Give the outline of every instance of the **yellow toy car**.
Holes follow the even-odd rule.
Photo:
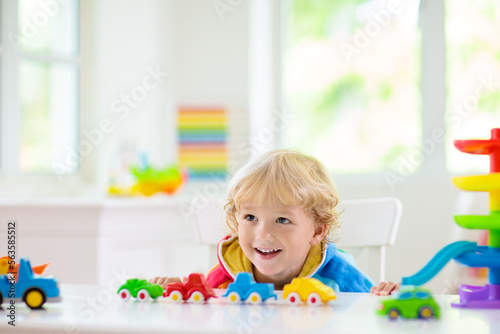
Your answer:
[[[283,293],[283,297],[289,304],[295,305],[301,302],[306,302],[310,305],[320,305],[336,299],[336,295],[333,289],[314,278],[294,278],[291,283],[284,286]]]

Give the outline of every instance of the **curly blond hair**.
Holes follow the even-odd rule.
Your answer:
[[[312,216],[317,225],[326,225],[326,230],[322,243],[333,242],[337,241],[340,235],[339,202],[339,196],[335,183],[324,165],[316,159],[294,150],[276,150],[264,154],[246,165],[235,174],[228,186],[228,196],[224,209],[226,213],[226,223],[233,234],[237,233],[238,229],[237,213],[243,203],[251,201],[260,204],[292,206],[299,206]]]

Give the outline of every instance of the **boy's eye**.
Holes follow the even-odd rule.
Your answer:
[[[281,224],[286,224],[290,223],[289,219],[282,217],[281,217],[277,219],[277,222]]]
[[[256,221],[257,219],[255,216],[251,215],[246,215],[245,218],[247,221]]]

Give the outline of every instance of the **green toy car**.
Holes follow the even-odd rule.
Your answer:
[[[403,287],[395,294],[381,301],[377,313],[381,315],[386,315],[391,319],[396,319],[400,316],[404,318],[413,318],[428,319],[434,317],[439,319],[440,311],[438,305],[432,296],[429,290],[412,286],[406,286],[408,287]]]
[[[128,279],[126,283],[119,288],[117,292],[122,300],[127,301],[132,297],[133,297],[142,302],[145,302],[151,298],[155,299],[158,297],[163,295],[163,287],[157,284],[149,283],[143,279]]]

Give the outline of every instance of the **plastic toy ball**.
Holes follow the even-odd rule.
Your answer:
[[[206,301],[210,298],[215,298],[216,296],[211,286],[207,283],[203,274],[193,273],[189,275],[187,282],[177,282],[168,284],[163,295],[165,297],[176,303],[179,303],[185,300],[190,301],[196,303],[202,303]]]
[[[283,292],[283,297],[289,304],[296,305],[303,302],[313,306],[322,305],[336,299],[336,294],[332,288],[313,278],[294,278],[290,284],[285,285]]]
[[[123,301],[128,301],[132,296],[141,302],[145,302],[151,299],[155,300],[157,297],[162,296],[163,292],[162,286],[156,284],[150,283],[143,279],[128,279],[124,285],[120,286],[117,293]]]
[[[401,287],[401,290],[389,297],[381,301],[377,313],[381,315],[387,315],[391,319],[396,319],[400,316],[404,318],[418,318],[420,319],[439,318],[440,310],[438,305],[435,301],[430,292],[426,289],[411,286]]]
[[[258,304],[263,302],[270,298],[276,299],[277,297],[274,293],[274,285],[270,283],[256,283],[251,274],[246,272],[241,272],[236,275],[234,283],[229,284],[226,294],[222,297],[228,297],[230,303],[238,303],[246,301],[252,304]]]

